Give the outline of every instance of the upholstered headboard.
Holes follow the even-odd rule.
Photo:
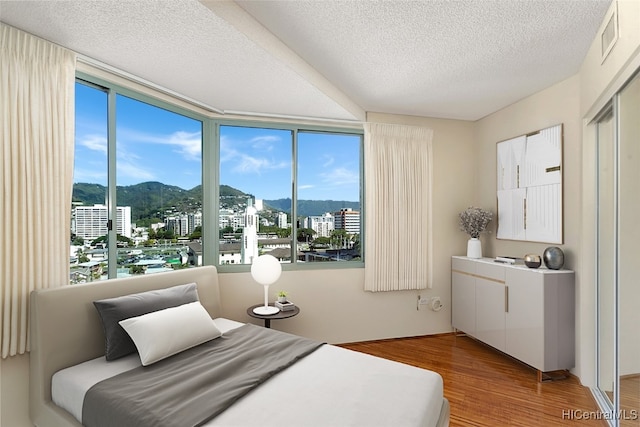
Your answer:
[[[58,288],[34,291],[31,295],[30,310],[31,341],[30,364],[30,411],[31,421],[39,427],[76,426],[80,425],[72,416],[52,403],[51,394],[51,379],[54,373],[61,369],[104,355],[104,332],[97,312],[92,301],[196,282],[200,301],[212,317],[220,317],[220,307],[217,271],[213,265],[164,273],[158,273],[84,284],[65,286]]]

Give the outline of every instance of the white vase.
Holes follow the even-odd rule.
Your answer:
[[[467,249],[467,257],[470,258],[482,258],[482,250],[481,241],[477,238],[471,238],[468,240]]]

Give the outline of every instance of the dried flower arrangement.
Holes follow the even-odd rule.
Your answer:
[[[493,219],[493,213],[489,211],[486,211],[480,208],[471,206],[459,214],[460,222],[460,230],[465,232],[473,238],[478,238],[481,232],[485,230],[488,224]]]

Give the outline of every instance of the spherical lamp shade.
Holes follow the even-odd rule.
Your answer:
[[[279,312],[279,308],[268,305],[268,290],[269,286],[277,281],[281,274],[282,269],[281,265],[277,259],[271,255],[261,255],[253,261],[251,268],[251,274],[254,280],[264,286],[264,306],[254,308],[254,313],[265,315],[271,315]]]
[[[276,282],[280,276],[282,270],[281,265],[277,259],[271,255],[262,255],[255,259],[251,267],[251,275],[255,281],[263,285],[270,285]]]

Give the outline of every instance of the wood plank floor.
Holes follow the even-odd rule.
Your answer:
[[[620,378],[620,408],[625,416],[621,419],[620,426],[623,427],[640,427],[640,375],[635,374]]]
[[[451,409],[450,426],[552,426],[569,425],[592,426],[607,426],[606,421],[594,419],[594,412],[598,415],[598,408],[588,389],[581,386],[576,377],[556,381],[539,383],[534,369],[467,336],[444,335],[386,340],[339,345],[345,348],[435,371],[442,375],[444,382],[444,395],[449,400]]]

